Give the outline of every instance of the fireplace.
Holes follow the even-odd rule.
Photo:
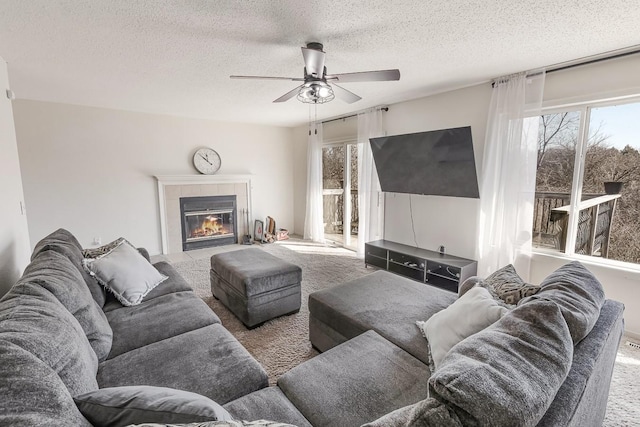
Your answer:
[[[188,197],[179,198],[182,223],[182,245],[183,251],[237,243],[237,208],[235,195],[226,195],[222,196]]]

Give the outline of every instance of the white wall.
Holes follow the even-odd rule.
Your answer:
[[[24,267],[28,264],[30,255],[29,238],[24,200],[20,168],[12,108],[12,103],[5,94],[5,90],[9,88],[9,82],[6,63],[0,57],[0,197],[2,201],[0,205],[0,296],[4,295],[22,273]]]
[[[546,75],[543,102],[543,107],[546,106],[582,102],[621,96],[640,94],[640,54],[629,56],[550,73]]]
[[[94,237],[100,236],[104,244],[122,235],[136,245],[147,247],[152,254],[161,253],[161,245],[157,188],[154,175],[198,174],[192,164],[192,155],[198,147],[209,146],[221,155],[222,164],[219,174],[253,174],[253,217],[259,219],[271,215],[281,228],[293,228],[293,131],[289,128],[221,122],[34,101],[16,101],[14,107],[16,128],[25,196],[29,212],[29,230],[32,244],[59,227],[65,227],[75,234],[83,246],[91,246]]]

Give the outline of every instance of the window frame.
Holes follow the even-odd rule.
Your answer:
[[[350,166],[351,160],[351,156],[350,145],[355,145],[357,148],[357,138],[353,137],[349,137],[345,138],[338,138],[321,141],[321,149],[332,147],[343,147],[345,152],[343,167],[344,169],[343,176],[345,184],[343,187],[344,194],[343,196],[346,200],[346,195],[351,193],[351,170]],[[347,204],[345,200],[343,212],[343,241],[341,245],[338,241],[332,243],[337,244],[348,250],[357,251],[357,245],[353,245],[349,227],[344,227],[344,217],[350,218],[352,213],[351,208],[351,203]]]
[[[578,207],[582,194],[585,162],[588,145],[588,133],[592,109],[625,104],[640,103],[640,94],[633,94],[619,97],[584,101],[583,102],[552,105],[542,107],[537,114],[529,114],[526,118],[566,112],[579,112],[580,121],[572,181],[571,185],[570,202],[571,208],[569,215],[567,235],[564,252],[548,248],[532,247],[532,254],[537,254],[571,260],[575,260],[629,271],[640,272],[640,263],[635,263],[575,253],[579,215]]]

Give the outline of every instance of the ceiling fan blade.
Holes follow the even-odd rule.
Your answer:
[[[302,47],[302,53],[304,58],[306,71],[308,75],[312,75],[317,78],[322,78],[324,73],[325,53],[321,50],[312,49],[304,47]]]
[[[231,75],[230,78],[233,79],[256,79],[277,80],[298,81],[304,81],[304,79],[302,78],[281,77],[261,76],[249,76]]]
[[[336,80],[341,83],[350,82],[386,81],[395,81],[400,79],[400,71],[397,69],[386,70],[370,71],[349,73],[328,75],[326,77],[327,80]]]
[[[334,83],[330,85],[333,89],[336,96],[342,100],[350,104],[358,101],[362,99],[361,97],[352,92],[341,87]]]
[[[275,103],[284,102],[296,96],[300,89],[303,85],[301,85],[288,92],[282,96],[273,101]]]

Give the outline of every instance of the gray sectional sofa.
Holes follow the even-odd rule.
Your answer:
[[[451,349],[435,372],[430,371],[428,345],[415,323],[429,318],[454,303],[459,295],[382,271],[309,295],[310,341],[323,353],[285,373],[274,387],[264,388],[224,406],[245,419],[269,418],[302,426],[347,426],[384,427],[492,425],[503,426],[601,426],[603,422],[615,358],[624,327],[622,303],[605,299],[601,284],[580,263],[572,262],[557,270],[542,283],[538,293],[523,300],[493,325],[465,339]]]
[[[382,271],[310,295],[310,342],[323,353],[283,374],[276,386],[267,387],[267,374],[169,264],[162,262],[153,265],[169,278],[146,295],[140,306],[124,307],[82,269],[82,249],[71,233],[60,229],[40,241],[23,276],[0,302],[0,425],[91,425],[76,407],[73,397],[99,388],[138,385],[162,386],[197,393],[220,403],[235,419],[252,420],[266,419],[299,426],[442,426],[487,425],[593,426],[602,424],[616,351],[623,331],[623,305],[605,298],[598,281],[576,262],[565,266],[545,281],[539,294],[529,297],[491,326],[463,340],[449,351],[436,371],[431,371],[428,347],[415,322],[426,319],[455,303],[457,295]]]
[[[623,304],[605,298],[601,285],[580,263],[572,262],[557,270],[542,283],[540,292],[523,300],[500,320],[490,327],[467,338],[451,349],[436,372],[429,372],[428,389],[417,402],[386,415],[369,425],[376,426],[536,425],[541,426],[600,426],[603,422],[616,353],[624,329]],[[324,352],[320,357],[339,350],[367,331],[374,332],[428,367],[430,361],[425,339],[415,325],[416,321],[425,320],[454,302],[458,295],[403,278],[384,271],[378,271],[372,274],[338,286],[311,294],[309,301],[311,343]],[[379,375],[374,357],[361,357],[358,364],[369,367],[372,379]],[[413,387],[406,379],[402,385],[391,384],[386,393],[391,396],[403,395],[403,387]],[[364,415],[358,422],[366,422],[375,419]]]
[[[82,269],[82,249],[75,237],[61,228],[37,244],[32,256],[32,261],[21,278],[0,301],[0,425],[50,425],[81,426],[90,424],[77,409],[73,397],[99,388],[132,385],[145,385],[169,387],[201,394],[221,405],[268,386],[267,375],[263,368],[221,324],[219,318],[192,290],[170,265],[164,262],[154,264],[157,269],[169,278],[151,291],[140,305],[124,307]]]

